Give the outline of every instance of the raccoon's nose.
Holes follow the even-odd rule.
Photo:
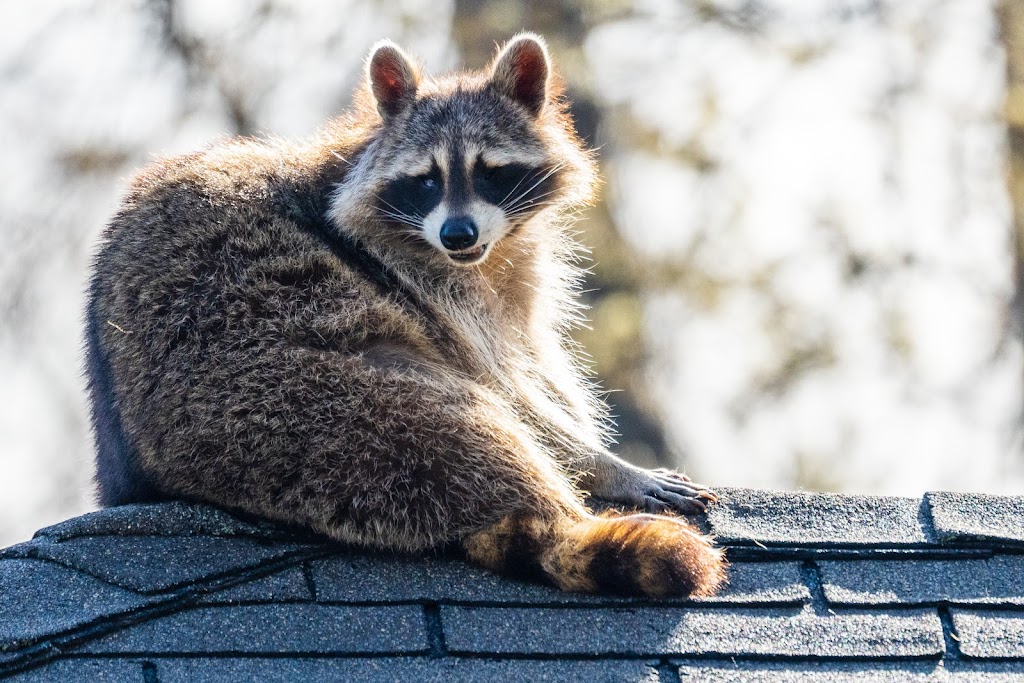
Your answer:
[[[474,246],[479,236],[479,231],[474,221],[467,217],[448,218],[443,224],[439,233],[440,241],[445,248],[454,251],[464,250]]]

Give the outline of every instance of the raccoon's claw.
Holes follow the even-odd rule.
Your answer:
[[[653,479],[665,490],[693,499],[711,502],[717,502],[717,495],[706,486],[694,482],[686,475],[667,469],[659,469],[649,472]],[[706,507],[706,503],[701,503],[702,508]]]
[[[650,471],[630,466],[621,469],[619,473],[620,477],[614,485],[605,487],[605,490],[593,492],[599,497],[610,502],[633,506],[650,513],[673,512],[683,514],[705,513],[709,504],[717,501],[717,496],[705,486],[692,482],[685,476],[671,470],[663,469]]]
[[[689,498],[663,490],[658,496],[652,495],[644,495],[644,501],[643,510],[654,513],[673,512],[686,514],[703,513],[706,509],[706,504],[701,498]]]
[[[656,480],[645,492],[643,497],[644,509],[650,512],[660,512],[671,511],[686,514],[702,513],[706,511],[708,504],[717,500],[713,493],[705,489],[699,490]]]

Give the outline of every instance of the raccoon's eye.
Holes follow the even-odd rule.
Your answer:
[[[488,167],[484,167],[482,174],[482,179],[489,183],[500,185],[518,179],[522,176],[523,168],[516,165],[504,165],[506,166]]]
[[[487,166],[478,161],[473,172],[473,183],[475,191],[484,199],[493,204],[501,206],[506,203],[515,203],[518,194],[529,192],[531,184],[527,182],[527,176],[531,175],[532,171],[529,167],[519,164],[510,164],[498,166]]]
[[[387,183],[379,194],[384,213],[400,213],[421,218],[429,214],[431,210],[439,204],[442,198],[442,185],[443,181],[439,173],[432,172],[419,175],[411,175],[401,176]]]

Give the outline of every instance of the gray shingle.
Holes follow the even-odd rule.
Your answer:
[[[938,655],[945,651],[939,616],[932,610],[911,610],[892,613],[860,611],[820,617],[806,610],[782,609],[611,608],[595,609],[451,607],[440,608],[447,646],[453,652],[511,654],[634,655],[765,655],[818,657],[915,657]]]
[[[877,664],[867,667],[862,664],[832,663],[823,667],[820,663],[812,664],[759,662],[755,663],[738,661],[730,664],[712,664],[698,663],[681,665],[678,670],[681,682],[712,681],[716,683],[906,683],[929,683],[936,680],[938,664],[934,662],[914,662],[885,665]]]
[[[916,499],[874,496],[854,496],[822,493],[770,492],[733,489],[719,490],[720,502],[710,508],[708,519],[711,528],[721,542],[781,543],[808,546],[862,545],[881,546],[900,546],[925,544],[930,541],[919,523],[920,501]]]
[[[517,683],[547,682],[552,683],[572,683],[576,681],[591,683],[658,683],[657,672],[643,661],[535,661],[525,660],[433,659],[415,657],[409,658],[277,659],[161,659],[156,662],[159,683],[210,683],[228,681],[259,681],[263,683],[293,683],[297,681],[336,682],[379,682],[407,681],[411,683],[490,683],[494,681]]]
[[[143,592],[156,592],[255,567],[306,550],[307,546],[290,543],[271,543],[243,538],[222,538],[207,536],[186,537],[99,536],[77,538],[57,543],[36,543],[33,556],[50,560],[87,573],[120,586]]]
[[[1018,683],[1024,673],[1024,665],[966,666],[948,666],[936,661],[897,662],[834,662],[820,663],[774,662],[755,662],[736,660],[726,663],[684,663],[678,668],[681,683],[713,682],[718,683],[926,683]]]
[[[415,559],[346,553],[311,563],[318,599],[322,601],[394,601],[405,600],[531,604],[632,604],[635,600],[569,593],[539,584],[510,581],[457,560],[438,558]],[[797,604],[808,599],[808,591],[801,578],[799,562],[766,562],[762,563],[739,563],[730,568],[728,585],[719,596],[699,601],[713,603],[736,603]]]
[[[997,541],[1019,545],[1024,544],[1024,496],[1001,496],[970,493],[930,492],[925,495],[926,503],[930,506],[932,521],[937,535],[943,543]]]
[[[944,601],[953,604],[987,604],[1024,606],[1024,556],[1012,556],[1000,555],[987,560],[907,560],[819,562],[824,592],[829,602],[842,605],[879,605],[899,603],[922,604],[936,604]]]
[[[998,662],[977,660],[947,660],[943,662],[947,675],[945,679],[957,683],[1018,683],[1024,679],[1024,660]]]
[[[801,566],[798,562],[765,562],[761,563],[736,563],[728,568],[728,583],[720,595],[713,598],[703,598],[696,601],[709,603],[718,602],[794,604],[808,601],[810,597],[808,589],[802,579]]]
[[[243,583],[224,590],[213,592],[203,597],[199,602],[205,603],[272,602],[313,600],[301,567],[294,566],[273,574]]]
[[[36,533],[36,537],[45,536],[55,540],[63,540],[84,536],[110,535],[131,536],[169,536],[202,535],[230,537],[237,536],[252,536],[270,538],[279,538],[291,536],[292,532],[272,523],[254,519],[243,519],[218,508],[207,505],[182,502],[169,502],[157,504],[129,505],[107,508],[80,516],[42,529]]]
[[[145,604],[146,598],[82,574],[48,562],[25,559],[0,560],[0,651],[12,650],[41,637],[69,630],[108,616],[127,611]]]
[[[35,556],[37,548],[47,541],[31,540],[0,549],[0,560],[10,558],[21,559],[32,558]]]
[[[436,557],[410,558],[380,554],[373,556],[355,552],[344,552],[326,559],[310,563],[317,599],[321,601],[376,601],[447,600],[456,594],[469,601],[486,601],[518,598],[524,596],[546,601],[553,598],[545,587],[505,580],[461,561]]]
[[[56,682],[107,683],[144,683],[143,665],[141,661],[122,659],[69,659],[56,661],[15,675],[8,680],[12,683],[52,683]]]
[[[967,657],[984,658],[1024,658],[1024,612],[1019,612],[988,610],[972,610],[952,609],[952,616],[962,653]]]
[[[409,653],[426,651],[428,643],[423,612],[419,606],[384,606],[374,607],[330,606],[311,604],[275,604],[222,607],[198,607],[159,617],[83,644],[74,651],[81,653],[305,653],[320,654],[343,653]]]

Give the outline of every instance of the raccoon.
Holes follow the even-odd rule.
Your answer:
[[[86,357],[97,457],[98,500],[105,506],[173,499],[201,501],[314,530],[347,544],[409,553],[459,546],[469,560],[496,572],[546,581],[566,590],[657,596],[713,593],[724,577],[722,552],[677,514],[702,511],[714,495],[675,472],[642,470],[612,455],[605,411],[578,364],[567,333],[581,315],[576,299],[580,275],[568,218],[593,197],[596,165],[575,134],[543,39],[525,33],[507,43],[486,70],[428,79],[400,48],[386,40],[373,48],[353,108],[307,141],[226,139],[198,153],[156,161],[138,175],[108,227],[94,263],[86,314]],[[595,513],[586,506],[586,495],[637,511]]]

